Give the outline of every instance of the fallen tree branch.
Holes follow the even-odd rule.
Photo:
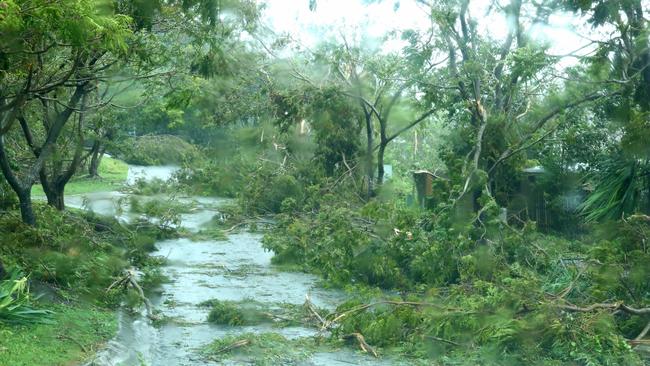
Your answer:
[[[650,307],[640,308],[636,308],[626,305],[622,303],[596,303],[598,304],[593,304],[586,307],[580,307],[572,304],[564,305],[559,305],[560,309],[573,312],[590,312],[603,309],[606,310],[618,311],[619,310],[630,314],[637,315],[646,315],[650,314]]]
[[[456,342],[438,337],[427,335],[429,336],[425,336],[425,337],[445,343],[455,346],[460,346],[460,344]]]
[[[471,314],[475,313],[475,312],[454,308],[446,308],[438,304],[422,302],[406,301],[397,301],[386,300],[360,305],[336,315],[332,320],[328,321],[325,327],[328,329],[332,327],[332,325],[338,322],[344,318],[352,314],[363,311],[375,306],[382,305],[404,306],[425,307],[435,307],[445,311],[458,312],[458,313]]]
[[[244,225],[253,224],[253,223],[257,224],[270,225],[274,225],[275,223],[276,222],[261,220],[263,219],[259,218],[257,219],[249,220],[245,220],[234,225],[228,229],[222,231],[226,234],[227,234]]]
[[[318,313],[310,299],[310,297],[308,293],[307,295],[305,295],[306,300],[305,301],[305,306],[318,320],[321,324],[321,330],[330,328],[329,327],[330,323],[328,322]]]
[[[650,330],[650,320],[645,327],[634,340],[635,341],[640,341],[647,335]]]
[[[650,340],[627,340],[628,344],[632,346],[645,345],[646,345],[650,346]]]
[[[576,284],[580,278],[589,267],[589,264],[585,265],[580,271],[567,287],[557,296],[560,298],[565,298],[574,288]]]
[[[153,307],[150,301],[144,294],[144,292],[140,285],[137,282],[134,277],[133,275],[129,276],[129,282],[137,291],[139,295],[143,301],[145,305],[147,313],[147,316],[151,319],[156,319],[156,317],[153,313]]]
[[[261,313],[269,318],[276,319],[281,321],[292,322],[299,322],[298,320],[283,316],[275,314],[268,312]]]
[[[234,225],[230,228],[226,230],[222,231],[225,233],[229,233],[233,231],[239,227],[250,223],[250,221],[243,221]]]
[[[366,342],[364,337],[362,334],[358,333],[350,333],[352,334],[345,335],[341,338],[348,339],[355,338],[358,343],[361,350],[372,355],[376,358],[380,358],[377,352]]]
[[[136,280],[136,274],[133,269],[129,269],[125,271],[125,275],[112,283],[106,290],[107,292],[114,288],[121,287],[127,288],[129,285],[135,289],[142,300],[145,306],[147,314],[147,317],[153,320],[157,319],[153,312],[153,307],[149,299],[145,295],[143,290]]]
[[[229,352],[235,349],[250,345],[251,341],[247,339],[243,339],[234,342],[231,344],[216,351],[216,353],[220,353],[218,354]]]
[[[125,276],[121,278],[120,278],[112,283],[105,291],[106,292],[108,292],[115,287],[121,287],[126,285],[129,277]]]

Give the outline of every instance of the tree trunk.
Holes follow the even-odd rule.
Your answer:
[[[388,144],[392,140],[387,137],[387,121],[384,117],[379,119],[380,135],[380,140],[377,157],[377,185],[380,186],[383,184],[384,178],[384,160],[385,150]]]
[[[373,135],[372,116],[370,112],[365,112],[366,132],[367,137],[366,160],[367,184],[367,191],[366,198],[369,199],[373,196],[374,192],[374,177],[373,154],[373,148],[374,142]]]
[[[48,204],[60,211],[65,210],[64,195],[65,187],[78,170],[84,158],[82,158],[84,145],[83,130],[83,125],[85,113],[84,109],[86,105],[87,96],[85,94],[82,98],[79,116],[77,130],[78,138],[73,158],[65,170],[63,167],[63,161],[53,161],[49,178],[45,166],[40,170],[39,174],[43,189],[47,197]]]
[[[51,199],[52,202],[50,204],[58,210],[62,212],[65,208],[64,197],[64,191],[65,187],[64,185],[58,186],[59,185],[55,186],[54,195],[50,198],[48,198],[48,202]]]
[[[6,180],[19,199],[19,205],[23,222],[34,227],[36,224],[36,219],[32,208],[31,195],[32,182],[28,178],[27,182],[23,184],[16,176],[11,168],[4,144],[4,136],[0,136],[0,168]]]
[[[17,193],[21,214],[22,221],[26,224],[32,226],[36,226],[36,218],[33,209],[31,198],[31,185],[30,188]]]
[[[23,179],[19,179],[13,170],[9,160],[4,142],[4,135],[0,134],[0,169],[11,187],[17,195],[19,200],[22,220],[25,223],[32,226],[36,226],[36,218],[34,214],[31,199],[31,190],[34,183],[38,178],[40,172],[42,171],[44,162],[49,158],[55,148],[54,146],[66,123],[75,110],[75,106],[79,103],[80,99],[88,92],[85,89],[86,83],[77,86],[65,109],[57,113],[56,117],[51,122],[51,128],[47,131],[45,141],[38,149],[30,140],[29,133],[25,133],[25,138],[35,154],[36,160],[27,171],[26,175]]]
[[[0,280],[2,280],[6,277],[6,273],[7,274],[3,263],[1,257],[0,259]]]
[[[94,141],[91,151],[91,160],[89,165],[88,170],[89,177],[95,178],[99,178],[98,169],[104,154],[104,150],[102,147],[101,143],[98,139]]]
[[[47,186],[43,185],[43,188],[47,198],[48,204],[53,207],[60,211],[65,210],[64,197],[65,184],[59,184],[55,183]]]
[[[383,184],[385,171],[384,170],[384,156],[387,143],[382,142],[379,147],[378,151],[377,160],[378,170],[377,182],[378,186]]]
[[[72,161],[65,171],[61,171],[60,169],[53,169],[51,170],[49,177],[44,167],[40,173],[40,181],[47,198],[48,204],[53,207],[61,211],[65,210],[64,195],[65,187],[79,167],[82,161],[81,157],[82,145],[83,141],[80,141],[74,157]]]

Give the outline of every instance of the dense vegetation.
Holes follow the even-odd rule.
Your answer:
[[[0,351],[0,360],[6,356],[17,364],[35,362],[21,356],[49,351],[51,343],[36,352],[23,338],[63,329],[69,319],[81,319],[78,343],[91,346],[109,336],[114,327],[106,311],[120,304],[143,301],[133,289],[126,291],[111,286],[133,267],[144,271],[144,285],[155,285],[157,260],[148,256],[157,237],[178,235],[179,213],[192,211],[170,199],[178,194],[235,198],[235,205],[222,209],[222,221],[196,235],[219,237],[239,227],[265,225],[263,247],[273,252],[275,265],[321,275],[326,285],[347,290],[349,299],[331,313],[310,324],[326,332],[333,343],[358,333],[362,349],[404,355],[414,360],[447,364],[641,365],[648,360],[650,313],[650,59],[648,4],[639,0],[494,1],[486,10],[469,1],[414,1],[427,13],[428,26],[391,31],[378,39],[342,31],[307,48],[293,37],[274,34],[259,23],[265,8],[254,1],[42,1],[0,0]],[[114,189],[126,179],[126,165],[106,155],[137,165],[179,165],[172,181],[135,182],[128,191],[154,199],[130,198],[131,212],[149,216],[153,221],[130,226],[83,211],[66,210],[64,195]],[[305,309],[286,309],[275,315],[248,303],[210,301],[210,322],[231,325],[260,324],[278,316],[305,322]],[[590,42],[568,55],[554,54],[552,42],[535,35],[557,16],[571,17]],[[252,352],[270,352],[268,362],[282,358],[273,347],[290,343],[285,338],[264,336]],[[234,343],[249,344],[251,336],[216,341],[205,349],[208,356]],[[488,32],[490,18],[508,23],[504,37]],[[33,299],[35,286],[52,295],[47,300]],[[96,335],[87,329],[97,320],[103,322]],[[318,1],[303,4],[316,12]],[[76,353],[56,363],[80,358]],[[18,346],[8,344],[9,333]]]

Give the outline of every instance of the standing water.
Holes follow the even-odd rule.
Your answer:
[[[278,333],[289,339],[313,336],[317,332],[312,328],[296,326],[280,328],[269,325],[245,326],[226,326],[207,323],[209,310],[199,304],[212,299],[238,301],[251,300],[274,307],[281,303],[304,304],[306,294],[316,306],[331,309],[344,298],[341,292],[319,288],[316,276],[302,273],[280,271],[270,264],[272,255],[261,247],[261,235],[243,231],[220,241],[216,240],[193,241],[185,238],[166,240],[156,243],[156,255],[167,258],[161,272],[171,281],[162,285],[158,293],[150,298],[159,316],[167,320],[156,325],[142,313],[132,314],[126,311],[119,311],[119,332],[86,366],[150,365],[155,366],[242,364],[234,361],[219,361],[206,358],[201,352],[202,348],[213,341],[228,335],[271,332]],[[359,365],[396,364],[388,361],[380,362],[352,349],[314,353],[305,360],[292,364],[305,365]],[[99,214],[116,215],[125,221],[131,218],[120,209],[122,193],[106,192],[73,197],[68,200],[71,206],[85,207]],[[196,198],[197,208],[191,213],[182,215],[182,227],[196,233],[211,220],[225,200],[214,198]],[[136,177],[147,180],[169,178],[176,168],[170,167],[129,167],[129,182],[134,182]]]

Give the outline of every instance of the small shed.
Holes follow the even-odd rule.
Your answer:
[[[439,179],[446,179],[441,177],[434,172],[431,172],[427,170],[416,170],[412,172],[414,181],[415,191],[415,196],[417,200],[417,204],[422,208],[427,207],[427,203],[429,199],[433,196],[433,186],[434,180]]]

